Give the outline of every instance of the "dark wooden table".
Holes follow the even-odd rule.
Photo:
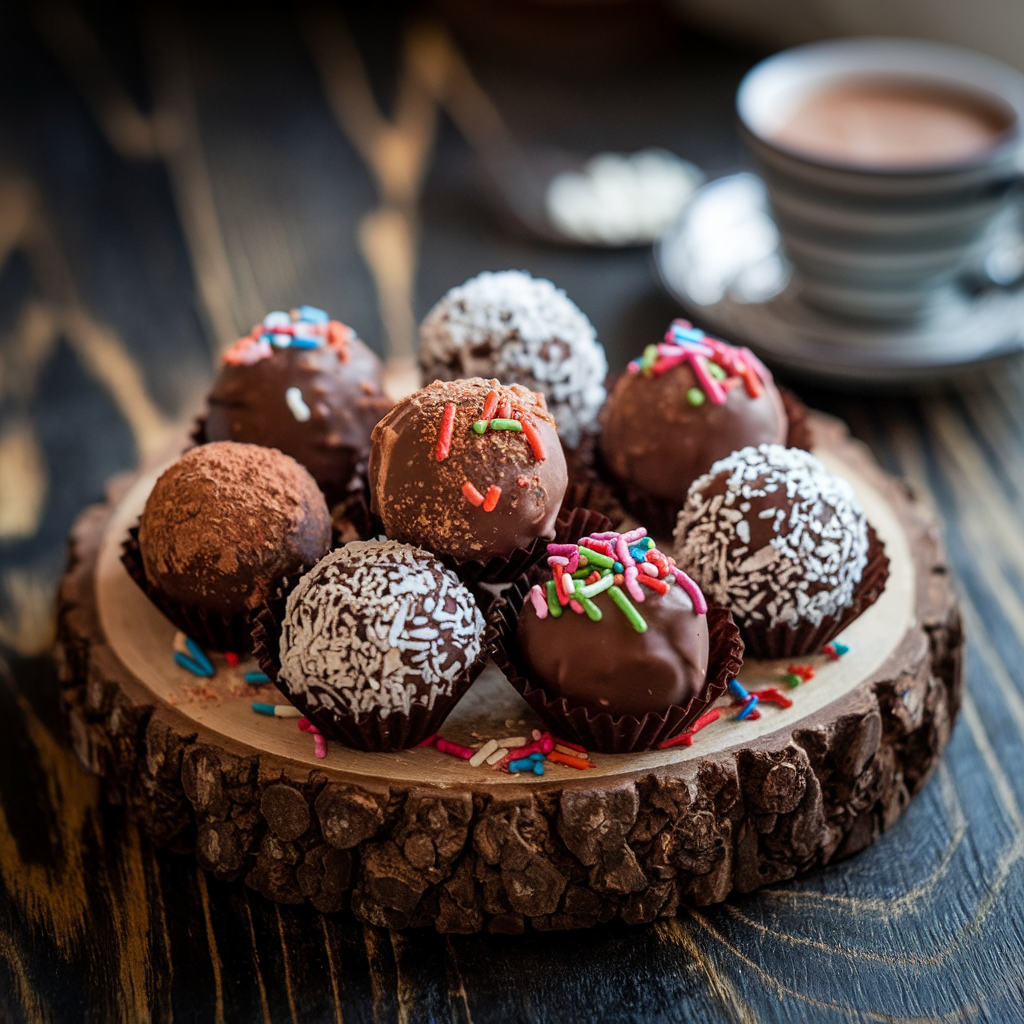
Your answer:
[[[559,282],[593,319],[616,369],[662,329],[675,310],[656,288],[646,252],[593,253],[550,247],[507,232],[480,182],[480,146],[556,142],[586,151],[663,144],[718,174],[741,163],[730,107],[736,81],[756,56],[685,34],[626,68],[603,58],[553,70],[456,50],[438,28],[415,23],[401,8],[354,5],[347,20],[335,9],[292,17],[239,7],[231,17],[195,11],[117,16],[96,5],[0,12],[0,794],[0,1021],[415,1021],[994,1021],[1024,1021],[1024,530],[1024,367],[1019,361],[987,369],[941,389],[871,395],[802,390],[811,403],[845,417],[888,469],[906,475],[940,512],[970,634],[969,694],[942,767],[892,830],[862,855],[809,877],[645,927],[499,937],[393,934],[304,907],[277,907],[243,887],[208,880],[189,857],[153,850],[76,763],[62,734],[56,677],[49,659],[53,597],[68,527],[113,473],[129,469],[198,408],[221,349],[269,309],[306,301],[331,309],[381,352],[406,353],[412,325],[447,288],[484,268],[521,267]]]

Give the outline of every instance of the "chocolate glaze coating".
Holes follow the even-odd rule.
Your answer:
[[[773,382],[765,381],[760,396],[751,399],[738,379],[728,392],[725,404],[717,405],[708,400],[698,407],[690,404],[686,393],[697,385],[697,378],[690,365],[682,364],[650,378],[640,373],[625,373],[619,378],[601,415],[600,451],[606,466],[621,481],[635,485],[653,497],[683,505],[691,482],[708,471],[714,462],[747,445],[785,444],[788,424],[782,398]]]
[[[376,355],[361,341],[354,337],[341,346],[327,345],[311,349],[274,349],[271,355],[250,364],[224,364],[209,396],[205,435],[209,441],[229,440],[277,448],[306,467],[332,503],[341,499],[359,464],[368,457],[372,428],[392,404],[382,391],[382,367]],[[285,394],[292,387],[298,388],[311,415],[307,421],[300,421],[289,406]]]
[[[705,615],[697,615],[681,587],[672,586],[664,596],[652,593],[637,608],[649,626],[646,632],[638,633],[605,592],[593,599],[604,615],[597,623],[566,608],[561,616],[539,619],[530,601],[525,602],[519,618],[516,643],[533,674],[552,699],[566,698],[571,707],[583,706],[593,714],[609,713],[614,717],[631,715],[639,719],[649,712],[660,714],[673,705],[685,706],[690,699],[701,695],[706,683],[709,648],[709,632]]]
[[[494,557],[508,557],[515,549],[528,546],[538,537],[553,539],[555,522],[567,484],[566,464],[554,423],[541,396],[519,385],[502,386],[497,380],[472,379],[450,382],[437,381],[401,401],[374,429],[369,472],[372,511],[381,517],[388,537],[421,546],[462,561],[485,562]],[[491,429],[479,435],[471,427],[481,416],[488,393],[494,390],[531,420],[541,438],[546,458],[538,461],[524,432]],[[435,457],[435,449],[446,404],[455,403],[457,411],[449,455],[440,462]],[[493,484],[502,489],[497,505],[490,513],[470,503],[461,490],[468,479],[483,496]]]
[[[219,441],[191,449],[161,475],[147,500],[139,530],[139,544],[147,578],[170,597],[226,616],[256,608],[270,596],[271,588],[283,577],[313,563],[329,549],[331,537],[330,517],[324,498],[310,474],[293,459],[272,448]]]

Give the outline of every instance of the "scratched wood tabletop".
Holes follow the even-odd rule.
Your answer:
[[[130,469],[198,409],[221,350],[268,310],[305,301],[330,309],[398,365],[412,355],[416,322],[446,289],[483,269],[521,267],[560,283],[593,319],[616,371],[677,312],[655,285],[648,253],[560,250],[509,231],[482,181],[481,167],[505,146],[556,143],[585,152],[664,145],[718,175],[741,165],[730,105],[737,80],[758,56],[688,34],[655,31],[661,50],[634,61],[561,62],[547,39],[536,61],[502,59],[402,5],[354,4],[283,15],[238,6],[233,17],[197,8],[114,16],[108,4],[5,7],[0,15],[0,868],[0,1021],[602,1021],[1024,1021],[1024,364],[1010,361],[939,388],[869,395],[820,391],[795,382],[808,402],[845,418],[888,470],[905,475],[940,515],[969,630],[968,696],[942,766],[894,827],[863,854],[798,881],[648,926],[506,937],[394,934],[305,907],[275,906],[244,887],[207,879],[190,857],[154,850],[74,760],[63,734],[51,660],[54,594],[70,524],[113,474]]]

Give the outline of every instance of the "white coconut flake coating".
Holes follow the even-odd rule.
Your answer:
[[[774,445],[744,448],[715,463],[706,475],[693,482],[677,521],[675,553],[680,566],[696,580],[710,600],[728,606],[741,625],[748,623],[793,627],[808,622],[814,625],[850,606],[866,565],[869,542],[867,523],[850,484],[829,472],[816,457],[802,450]],[[754,525],[763,534],[764,521],[770,520],[770,540],[756,549],[752,548],[751,515],[762,521]]]
[[[414,704],[432,708],[438,696],[451,697],[456,682],[481,654],[484,620],[474,598],[458,578],[426,550],[394,541],[352,542],[326,555],[301,581],[289,597],[282,629],[280,674],[290,691],[304,693],[306,701],[343,715],[373,712],[408,714]]]
[[[593,425],[606,397],[604,383],[608,371],[605,353],[589,320],[564,292],[546,279],[534,278],[522,271],[484,272],[449,291],[428,314],[420,328],[420,361],[426,384],[435,379],[450,380],[474,377],[495,378],[506,384],[518,383],[543,394],[564,442],[572,448],[578,444],[583,431]]]

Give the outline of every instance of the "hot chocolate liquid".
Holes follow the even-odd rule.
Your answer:
[[[1010,111],[970,94],[938,86],[894,79],[860,79],[845,81],[828,86],[804,101],[771,137],[775,143],[824,160],[866,167],[891,168],[948,164],[968,160],[990,148],[1014,123]]]

